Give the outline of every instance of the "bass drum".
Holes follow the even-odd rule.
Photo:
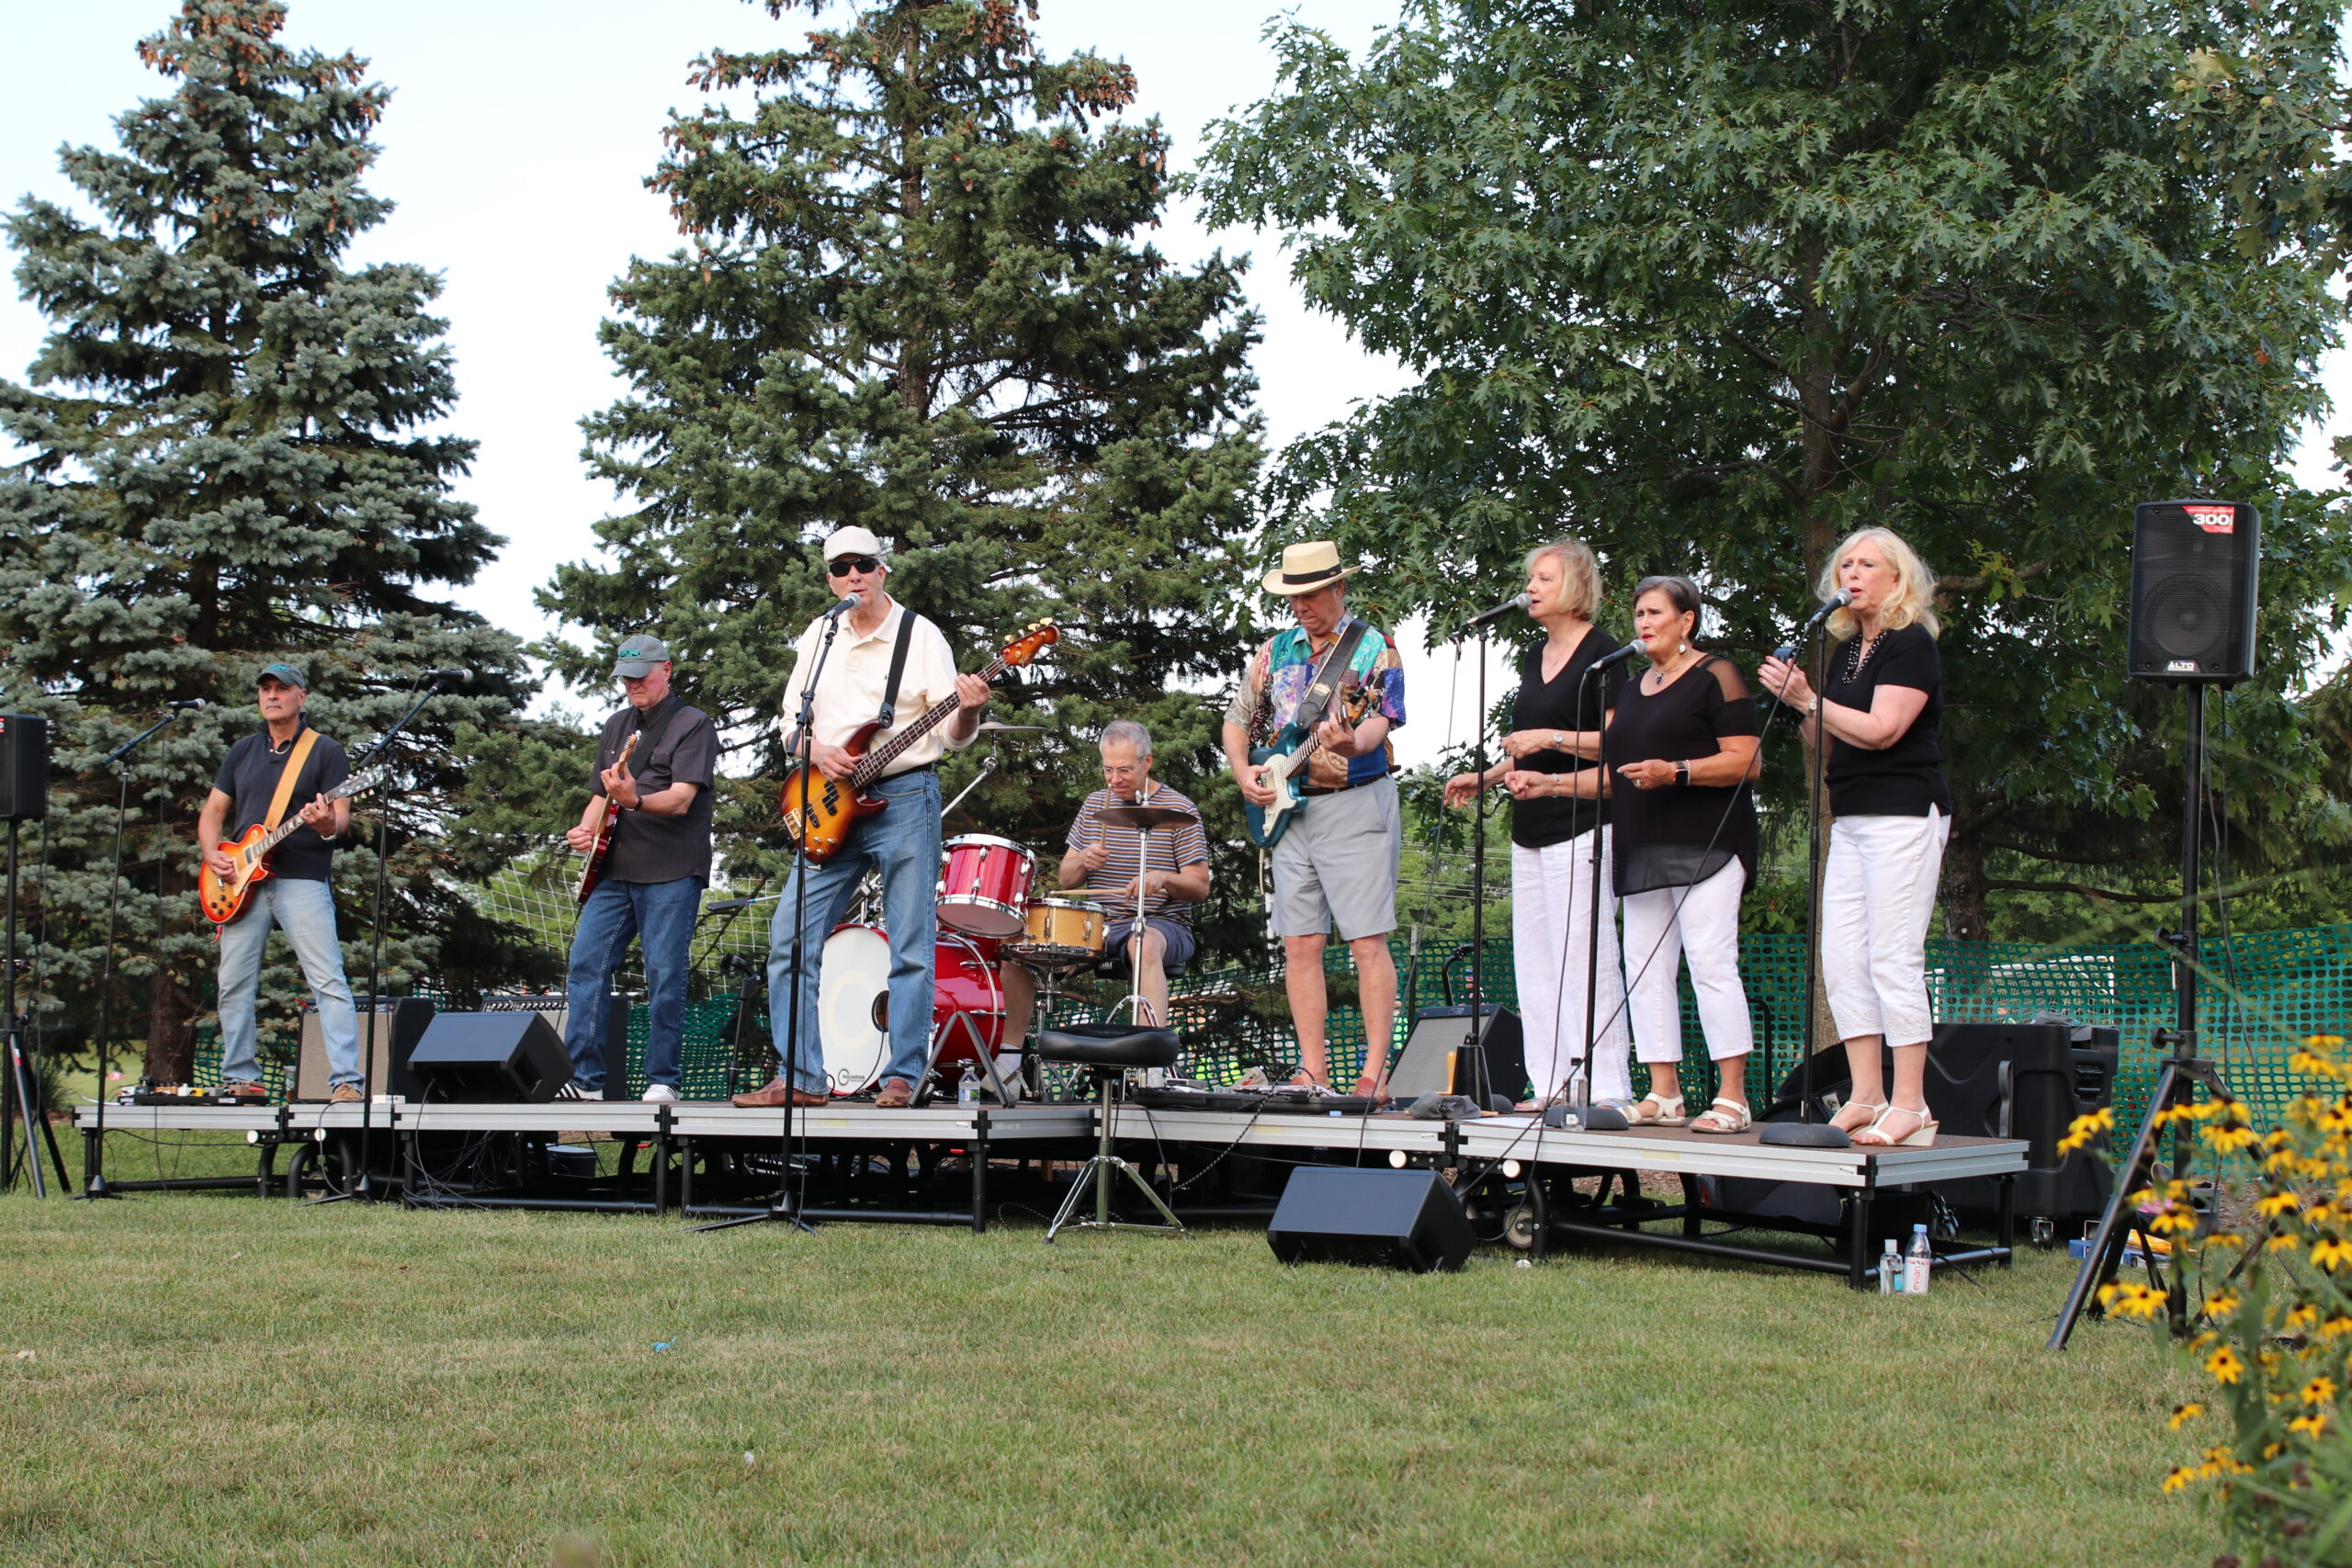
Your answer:
[[[887,934],[876,925],[850,924],[836,928],[828,938],[821,955],[818,1018],[827,1078],[834,1095],[864,1094],[877,1085],[888,1062],[888,980],[890,963]],[[936,943],[932,1031],[933,1036],[959,1013],[969,1022],[955,1026],[939,1053],[939,1066],[952,1084],[963,1062],[978,1060],[972,1036],[993,1055],[1002,1046],[1005,1025],[1004,996],[988,946],[954,933],[942,933]]]

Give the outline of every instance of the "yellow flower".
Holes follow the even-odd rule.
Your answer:
[[[2274,1443],[2265,1445],[2261,1456],[2264,1461],[2267,1462],[2285,1451],[2285,1444]]]
[[[2245,1365],[2231,1348],[2225,1346],[2205,1359],[2205,1370],[2222,1385],[2233,1385],[2238,1382],[2245,1371]]]
[[[2188,1422],[2203,1414],[2206,1407],[2200,1403],[2189,1402],[2176,1406],[2168,1421],[2168,1430],[2177,1431]]]
[[[2324,1433],[2328,1424],[2328,1417],[2326,1412],[2315,1412],[2292,1418],[2286,1423],[2288,1430],[2307,1438],[2316,1438]]]
[[[2304,1404],[2311,1405],[2324,1404],[2335,1396],[2336,1386],[2329,1377],[2323,1375],[2312,1378],[2301,1389],[2301,1397]]]
[[[2322,1033],[2306,1037],[2303,1043],[2306,1047],[2315,1050],[2340,1050],[2345,1045],[2345,1036]]]
[[[2281,1190],[2266,1194],[2256,1204],[2256,1213],[2267,1219],[2294,1213],[2301,1207],[2300,1200],[2292,1191]]]
[[[2300,1244],[2300,1238],[2290,1233],[2282,1233],[2268,1238],[2265,1244],[2266,1249],[2272,1252],[2278,1252],[2296,1249]]]
[[[2322,1325],[2321,1330],[2324,1339],[2332,1340],[2352,1332],[2352,1316],[2339,1314],[2329,1317]]]
[[[2352,1244],[2330,1236],[2314,1243],[2311,1254],[2312,1263],[2321,1268],[2333,1271],[2347,1262],[2352,1262]]]
[[[2119,1317],[2145,1319],[2152,1318],[2165,1305],[2165,1294],[2151,1287],[2130,1283],[2117,1283],[2102,1287],[2098,1293],[2099,1303],[2103,1309]]]
[[[2256,1134],[2245,1126],[2224,1125],[2206,1128],[2199,1134],[2203,1140],[2217,1152],[2224,1154],[2233,1153],[2253,1145],[2256,1140]]]
[[[2197,1478],[2196,1472],[2185,1467],[2175,1467],[2165,1478],[2162,1483],[2162,1491],[2167,1495],[2184,1490]]]
[[[2204,1308],[2204,1315],[2209,1318],[2224,1317],[2234,1312],[2241,1301],[2235,1292],[2224,1289],[2208,1299]]]
[[[2067,1154],[2085,1148],[2100,1134],[2112,1129],[2114,1122],[2111,1110],[2103,1108],[2094,1112],[2073,1119],[2068,1132],[2056,1146],[2059,1153]]]
[[[2283,1317],[2282,1325],[2288,1332],[2298,1332],[2316,1325],[2319,1320],[2318,1308],[2310,1303],[2303,1303],[2296,1305]]]

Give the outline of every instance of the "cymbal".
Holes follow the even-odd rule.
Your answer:
[[[975,733],[1042,733],[1046,726],[1012,725],[990,720],[982,722],[976,727]]]
[[[1194,813],[1179,807],[1134,805],[1107,807],[1100,813],[1102,820],[1111,825],[1135,829],[1154,830],[1180,823],[1197,820]]]

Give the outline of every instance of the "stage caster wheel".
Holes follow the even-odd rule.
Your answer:
[[[1522,1201],[1511,1208],[1505,1215],[1503,1221],[1503,1239],[1510,1246],[1521,1251],[1532,1251],[1537,1240],[1537,1228],[1535,1213],[1532,1205]]]
[[[2031,1245],[2038,1249],[2052,1249],[2056,1244],[2056,1235],[2054,1223],[2051,1218],[2044,1216],[2034,1216],[2030,1222],[2030,1235]]]

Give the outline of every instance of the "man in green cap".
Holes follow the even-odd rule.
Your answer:
[[[296,666],[276,661],[258,672],[256,692],[262,728],[232,744],[199,815],[197,834],[200,853],[218,876],[233,876],[236,866],[222,847],[256,825],[281,821],[282,802],[307,801],[299,810],[303,824],[270,853],[267,877],[251,886],[243,912],[220,930],[218,986],[223,1091],[233,1099],[259,1101],[267,1099],[257,1059],[255,1010],[261,967],[272,926],[283,931],[312,990],[330,1067],[331,1101],[356,1103],[362,1099],[356,1013],[343,963],[329,882],[334,843],[349,827],[349,800],[328,801],[324,793],[348,779],[349,764],[343,747],[307,725],[307,678]]]
[[[583,905],[570,953],[566,1039],[574,1071],[560,1098],[605,1099],[608,1064],[603,1058],[613,977],[634,939],[640,942],[648,995],[647,1101],[670,1102],[680,1099],[682,1046],[691,937],[712,866],[712,794],[717,750],[715,725],[703,711],[684,704],[672,690],[673,664],[665,643],[649,634],[627,638],[616,651],[615,675],[623,688],[627,705],[605,722],[600,737],[591,798],[566,841],[583,853],[595,842],[599,797],[617,812],[610,849],[600,878]],[[620,760],[633,736],[637,743],[626,766]]]

